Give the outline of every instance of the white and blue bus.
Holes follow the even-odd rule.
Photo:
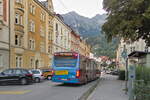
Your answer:
[[[52,77],[52,81],[54,82],[69,83],[81,84],[86,83],[89,81],[95,80],[95,79],[99,78],[100,74],[99,65],[101,64],[99,64],[95,61],[92,59],[90,59],[79,54],[80,53],[72,52],[58,52],[54,54],[52,66],[54,72]]]

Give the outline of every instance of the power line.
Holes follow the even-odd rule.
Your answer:
[[[62,0],[56,0],[59,1],[59,2],[63,7],[65,9],[68,11],[70,11],[66,5],[64,4]]]

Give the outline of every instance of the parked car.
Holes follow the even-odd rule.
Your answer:
[[[46,78],[44,79],[51,80],[52,79],[53,71],[52,69],[43,69],[42,72],[43,70],[43,76]]]
[[[31,69],[33,70],[29,70],[32,72],[33,76],[33,78],[34,82],[38,83],[44,80],[46,78],[44,78],[42,70],[38,69]]]
[[[110,73],[113,75],[119,75],[119,70],[115,70]]]
[[[106,74],[111,74],[111,72],[112,71],[108,70],[107,69]]]
[[[21,83],[19,84],[24,85],[29,84],[33,82],[33,76],[31,72],[30,74],[30,71],[26,69],[21,69],[18,68],[14,69],[10,69],[4,70],[4,71],[0,73],[0,84],[16,83]]]

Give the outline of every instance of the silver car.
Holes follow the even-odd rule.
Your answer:
[[[44,80],[45,79],[43,75],[42,70],[38,69],[31,69],[33,70],[29,70],[32,72],[34,81],[37,83],[38,83]]]

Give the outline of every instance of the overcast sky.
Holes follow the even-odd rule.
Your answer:
[[[92,17],[96,15],[97,14],[102,14],[106,12],[101,8],[103,8],[102,5],[103,0],[53,0],[54,8],[56,13],[64,14],[71,11],[74,11],[83,16],[90,17]],[[42,1],[46,1],[44,0],[39,0]]]

